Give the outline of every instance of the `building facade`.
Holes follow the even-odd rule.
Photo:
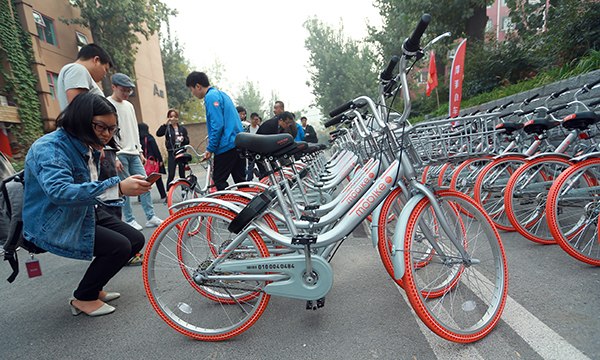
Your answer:
[[[65,24],[61,19],[80,18],[80,11],[67,0],[27,0],[16,2],[16,8],[22,28],[31,35],[34,60],[32,70],[38,81],[36,89],[39,97],[44,131],[48,132],[56,129],[56,120],[60,112],[55,86],[59,72],[63,66],[76,60],[79,49],[84,45],[93,42],[93,36],[88,28],[78,25]],[[136,74],[127,74],[136,79],[136,92],[130,100],[134,105],[138,121],[147,123],[153,133],[165,119],[168,106],[158,35],[156,34],[147,40],[142,36],[136,57],[135,68]],[[19,122],[16,110],[10,100],[10,94],[0,94],[0,132],[4,129],[9,139],[13,141],[10,124]]]

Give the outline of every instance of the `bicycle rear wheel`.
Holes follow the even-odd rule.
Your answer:
[[[598,229],[598,223],[600,215],[600,158],[592,158],[576,164],[570,167],[558,177],[549,192],[546,207],[547,221],[552,235],[561,248],[571,256],[578,260],[594,266],[600,266],[600,239]]]
[[[235,236],[227,230],[229,224],[235,216],[233,212],[220,207],[202,204],[195,207],[184,209],[171,216],[154,232],[147,245],[143,267],[143,278],[145,290],[152,307],[167,324],[178,332],[195,339],[207,341],[221,341],[238,335],[253,325],[262,314],[268,303],[270,296],[261,291],[267,283],[248,280],[215,280],[199,283],[194,280],[194,275],[203,272],[225,249]],[[242,243],[227,254],[227,260],[233,261],[241,259],[268,257],[269,253],[260,236],[256,231],[251,231]],[[189,223],[200,224],[200,231],[188,231]],[[210,232],[210,240],[206,237]]]
[[[404,241],[404,254],[405,272],[403,280],[404,288],[412,306],[419,317],[436,334],[448,340],[461,343],[467,343],[479,340],[491,332],[499,320],[506,301],[508,282],[507,266],[503,247],[498,234],[489,218],[474,201],[462,193],[446,190],[436,193],[445,219],[448,223],[458,242],[462,244],[471,262],[463,261],[459,252],[446,233],[440,229],[440,220],[432,207],[428,198],[422,199],[411,212]],[[424,266],[420,260],[425,255],[423,249],[431,248],[437,245],[443,253],[427,250],[428,262]],[[433,238],[424,238],[421,229],[436,229]]]

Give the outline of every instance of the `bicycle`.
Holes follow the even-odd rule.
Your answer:
[[[311,230],[320,222],[318,218],[293,219],[290,210],[281,211],[291,235],[281,234],[269,228],[262,219],[274,207],[290,209],[289,201],[281,187],[276,185],[254,197],[244,208],[218,199],[204,199],[195,206],[180,210],[166,220],[155,232],[148,243],[143,269],[144,285],[153,308],[167,324],[179,332],[196,339],[211,341],[225,340],[238,335],[250,328],[263,313],[272,295],[303,299],[317,307],[324,305],[324,297],[332,287],[333,271],[328,261],[339,244],[381,203],[391,194],[402,192],[408,199],[398,218],[406,230],[394,237],[390,259],[396,280],[402,279],[411,304],[424,323],[437,334],[448,340],[459,342],[477,341],[487,335],[499,321],[505,302],[508,283],[506,261],[499,237],[489,218],[471,199],[460,193],[449,191],[435,193],[416,181],[413,160],[420,159],[410,139],[419,128],[407,125],[410,103],[406,73],[407,64],[420,50],[419,41],[430,19],[428,15],[422,18],[413,35],[404,42],[402,56],[391,63],[382,75],[382,88],[389,85],[394,67],[399,63],[398,84],[394,91],[401,91],[405,101],[403,114],[394,123],[384,123],[387,113],[384,105],[377,106],[370,98],[360,97],[335,110],[340,113],[353,110],[359,102],[366,102],[372,117],[382,126],[382,138],[390,144],[388,155],[394,159],[377,174],[373,171],[366,175],[374,180],[363,195],[351,201],[351,208],[334,226],[320,232]],[[235,143],[260,157],[267,170],[272,183],[288,187],[288,181],[277,181],[270,163],[262,159],[295,150],[291,136],[239,134]],[[297,251],[293,254],[271,256],[263,238]],[[198,218],[202,219],[203,230],[191,237],[185,227]],[[209,231],[212,235],[209,242],[204,235]],[[183,226],[184,231],[177,230],[177,225]]]

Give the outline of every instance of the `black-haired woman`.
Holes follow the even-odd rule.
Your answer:
[[[137,196],[150,190],[151,184],[145,181],[143,177],[137,174],[121,181],[117,175],[101,181],[98,180],[98,164],[101,150],[106,144],[115,146],[113,136],[118,130],[116,110],[106,98],[90,93],[84,93],[75,97],[71,103],[59,116],[57,130],[40,138],[32,145],[26,157],[25,168],[25,186],[23,211],[24,237],[39,247],[60,256],[92,261],[69,302],[73,316],[84,313],[90,316],[98,316],[112,313],[116,309],[106,303],[119,297],[119,293],[102,290],[108,281],[125,265],[132,256],[142,249],[145,241],[143,234],[95,205],[102,204],[117,204],[123,202],[122,196]]]
[[[187,129],[179,123],[179,114],[177,110],[173,109],[169,109],[167,113],[167,123],[160,126],[157,130],[156,135],[160,137],[165,136],[165,143],[168,154],[168,166],[167,189],[174,178],[176,165],[178,168],[178,174],[180,178],[185,178],[185,168],[184,164],[177,164],[175,160],[174,150],[185,145],[189,144],[189,139]]]
[[[153,159],[159,164],[159,173],[164,174],[166,173],[164,166],[162,155],[159,149],[155,139],[149,132],[149,128],[147,124],[143,123],[138,123],[138,127],[139,131],[140,141],[146,160]],[[162,178],[160,178],[155,182],[158,191],[162,200],[165,200],[167,196]]]

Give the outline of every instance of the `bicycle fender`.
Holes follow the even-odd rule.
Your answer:
[[[394,277],[397,281],[403,278],[405,270],[404,263],[404,239],[409,219],[412,212],[418,202],[425,198],[424,194],[419,194],[410,198],[402,210],[395,228],[395,232],[392,241],[393,241],[393,245],[391,253],[391,259],[394,271]]]
[[[501,159],[510,156],[516,156],[524,158],[526,157],[524,154],[516,152],[508,152],[510,153],[505,153],[498,155],[494,157],[493,156],[493,160]]]
[[[534,155],[526,159],[528,161],[534,160],[543,157],[552,156],[556,156],[564,158],[566,160],[571,160],[571,156],[561,153],[545,152],[547,153],[542,153]]]
[[[378,221],[375,219],[379,219],[380,214],[384,201],[382,201],[373,211],[371,215],[373,220],[370,225],[371,231],[371,235],[372,243],[374,248],[377,248],[378,238]]]
[[[175,210],[180,207],[197,206],[197,205],[206,204],[218,205],[232,211],[237,214],[244,208],[240,207],[230,202],[218,199],[212,198],[206,198],[198,198],[186,200],[171,206],[168,210]]]
[[[600,152],[592,152],[594,153],[590,153],[586,154],[576,157],[570,159],[571,161],[575,163],[579,162],[584,161],[590,158],[596,158],[600,157]]]

